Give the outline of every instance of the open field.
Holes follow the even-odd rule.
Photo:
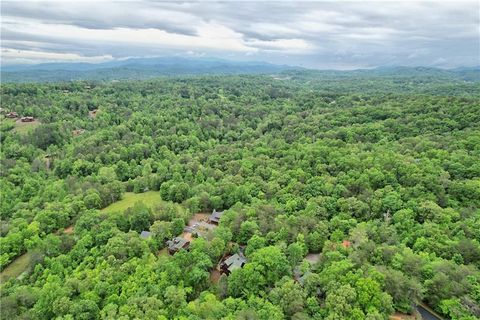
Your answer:
[[[128,192],[124,193],[122,200],[116,202],[101,210],[103,212],[109,213],[116,212],[122,212],[129,208],[133,207],[136,202],[140,201],[151,208],[153,208],[162,202],[159,192],[155,191],[148,191],[148,192],[136,194],[137,193]]]
[[[30,262],[30,255],[28,252],[20,256],[13,261],[1,272],[0,277],[0,282],[4,283],[3,282],[13,277],[15,278],[19,276],[25,271],[28,266]]]
[[[25,134],[37,127],[41,124],[38,120],[34,120],[33,122],[21,122],[20,120],[16,120],[18,121],[15,121],[14,126],[15,126],[14,131],[21,134]]]

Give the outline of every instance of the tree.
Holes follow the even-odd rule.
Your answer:
[[[243,221],[240,227],[240,232],[238,238],[240,243],[247,243],[250,238],[258,231],[258,226],[255,222],[251,221]]]
[[[102,204],[102,200],[101,199],[100,194],[97,190],[93,189],[89,189],[83,199],[87,208],[92,209],[98,209],[100,208]]]
[[[304,249],[301,244],[300,244],[296,242],[291,244],[287,247],[287,257],[289,261],[292,268],[300,263],[303,259],[304,253]]]
[[[110,183],[118,179],[117,178],[116,172],[114,167],[103,167],[99,169],[98,173],[98,177],[99,181],[103,184]]]
[[[303,311],[305,299],[306,298],[305,294],[301,288],[298,283],[297,283],[292,280],[285,280],[281,285],[274,288],[269,294],[269,298],[273,303],[282,307],[284,313],[288,316],[292,316],[296,313]]]
[[[278,247],[274,246],[270,246],[259,249],[252,256],[252,264],[254,264],[256,270],[257,270],[264,276],[267,286],[272,286],[275,282],[279,280],[284,276],[290,273],[288,261],[284,253]]]
[[[125,211],[125,215],[128,217],[131,229],[140,232],[144,230],[148,230],[151,224],[153,216],[150,208],[149,208],[142,202],[136,202],[134,206],[130,208]]]

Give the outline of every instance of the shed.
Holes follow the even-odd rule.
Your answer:
[[[229,275],[233,270],[241,268],[247,263],[247,260],[245,256],[241,253],[237,254],[235,254],[231,256],[226,259],[221,263],[220,268],[221,272],[226,274]]]
[[[179,237],[175,237],[174,239],[167,241],[168,251],[171,254],[173,254],[177,252],[181,249],[187,249],[190,243],[189,241],[183,238]]]
[[[147,231],[143,231],[140,233],[140,237],[144,239],[146,239],[150,237],[151,236],[151,232]]]
[[[212,213],[208,219],[208,222],[211,223],[216,224],[218,225],[220,220],[224,213],[224,211],[216,211],[216,209],[214,209]]]
[[[34,117],[30,116],[24,116],[26,117],[21,117],[21,122],[33,122],[35,120]]]

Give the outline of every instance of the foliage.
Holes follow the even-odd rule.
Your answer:
[[[290,80],[278,80],[268,76],[210,76],[107,83],[83,82],[4,84],[1,89],[2,108],[37,117],[42,124],[22,135],[7,121],[1,125],[0,269],[9,272],[27,251],[30,258],[21,277],[3,281],[1,291],[2,319],[351,319],[386,319],[394,311],[411,312],[420,300],[451,319],[474,319],[480,317],[480,119],[478,82],[430,70],[393,73],[376,71],[343,73],[288,72]],[[219,226],[174,255],[159,254],[166,241],[181,234],[194,213],[225,210]],[[248,260],[244,267],[222,276],[218,284],[210,282],[210,274],[223,256],[242,251]],[[319,262],[308,263],[304,260],[308,253],[320,253]],[[153,233],[146,240],[138,236],[143,230]],[[82,134],[72,135],[75,129],[86,129]],[[89,117],[89,111],[98,109],[96,117]]]

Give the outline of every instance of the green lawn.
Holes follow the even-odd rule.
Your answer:
[[[129,208],[133,207],[136,202],[140,201],[151,208],[153,208],[162,202],[162,200],[158,191],[148,191],[148,192],[136,194],[137,193],[128,192],[124,193],[122,200],[116,202],[101,210],[103,212],[109,213],[114,212],[122,212]]]
[[[30,255],[28,252],[16,258],[13,262],[12,262],[1,272],[0,277],[0,282],[2,282],[6,281],[10,278],[14,277],[16,278],[26,270],[30,262]]]
[[[32,130],[40,125],[40,122],[36,120],[33,122],[24,122],[26,123],[19,122],[15,122],[14,124],[15,126],[14,131],[20,134],[26,134]]]

